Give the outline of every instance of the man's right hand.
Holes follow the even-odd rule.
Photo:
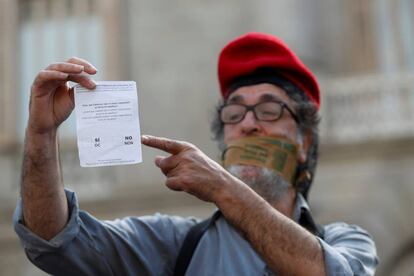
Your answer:
[[[96,85],[94,81],[89,78],[87,74],[92,75],[96,74],[97,70],[94,66],[87,61],[79,58],[73,57],[66,61],[52,64],[47,67],[43,70],[39,72],[35,79],[31,88],[31,92],[29,112],[28,130],[35,133],[44,134],[56,130],[61,123],[68,118],[74,107],[74,100],[73,89],[68,86],[67,82],[72,81],[81,85],[89,89],[94,89]]]

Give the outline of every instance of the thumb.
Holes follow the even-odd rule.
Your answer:
[[[161,162],[167,157],[161,156],[156,156],[155,159],[155,163],[157,167],[160,167],[161,166]]]

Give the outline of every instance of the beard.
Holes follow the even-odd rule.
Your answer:
[[[246,184],[269,203],[271,204],[280,202],[282,198],[286,195],[291,184],[282,177],[270,169],[266,168],[249,165],[230,165],[227,169],[231,174],[238,178]]]

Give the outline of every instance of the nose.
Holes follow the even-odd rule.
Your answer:
[[[243,120],[238,124],[240,124],[241,132],[245,135],[255,134],[260,132],[260,127],[254,114],[253,111],[248,111],[245,116]]]

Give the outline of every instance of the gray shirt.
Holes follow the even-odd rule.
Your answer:
[[[189,229],[199,221],[194,218],[186,218],[156,214],[152,216],[136,217],[128,217],[111,221],[102,221],[79,209],[75,193],[66,191],[70,213],[69,221],[63,230],[50,241],[43,240],[25,227],[22,214],[22,205],[20,200],[13,216],[14,226],[29,259],[42,270],[54,275],[172,275],[179,250]],[[208,230],[200,240],[187,271],[186,275],[272,275],[266,264],[246,240],[221,216]],[[318,238],[323,250],[327,275],[373,275],[378,262],[375,246],[371,236],[360,227],[343,223],[335,223],[324,226],[324,239]],[[298,195],[293,218],[298,222],[304,210],[309,212],[309,208],[303,196]]]

